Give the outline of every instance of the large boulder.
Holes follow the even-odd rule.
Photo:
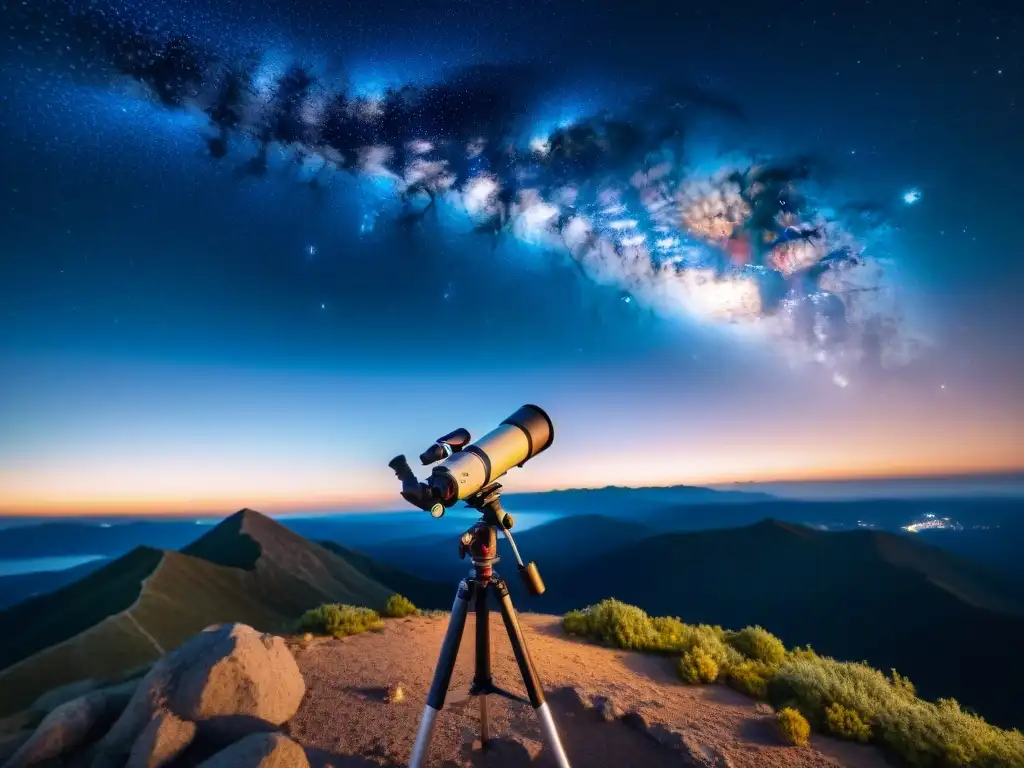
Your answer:
[[[157,714],[142,731],[133,745],[125,768],[161,768],[169,764],[181,754],[193,741],[196,731],[196,724],[189,721],[182,720],[170,712],[164,711]]]
[[[290,739],[279,733],[262,733],[249,735],[200,764],[199,768],[309,768],[308,760],[302,747]]]
[[[4,768],[26,768],[50,759],[66,755],[92,740],[112,723],[124,709],[133,693],[134,685],[129,683],[95,691],[63,703],[56,707],[43,719],[29,738],[11,757]]]
[[[261,633],[246,625],[232,624],[214,626],[194,636],[155,664],[142,681],[124,713],[99,744],[94,766],[123,766],[136,740],[153,719],[165,710],[181,720],[195,723],[200,735],[227,742],[258,731],[271,729],[289,720],[296,713],[305,691],[305,684],[294,659],[281,638]]]

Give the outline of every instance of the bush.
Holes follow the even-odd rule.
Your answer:
[[[796,746],[803,746],[807,744],[810,736],[810,725],[800,712],[792,708],[784,708],[777,713],[777,724],[781,738],[786,743]]]
[[[870,726],[864,722],[855,710],[846,708],[836,702],[825,709],[826,727],[830,733],[844,739],[865,743],[869,741],[872,735]]]
[[[680,653],[679,670],[684,679],[701,679],[702,669],[707,670],[706,656],[717,665],[717,679],[750,696],[800,711],[816,728],[831,730],[830,719],[856,739],[867,729],[868,737],[916,768],[944,768],[967,765],[977,768],[1024,767],[1024,735],[1019,731],[1004,731],[965,711],[952,699],[931,703],[917,698],[911,682],[894,671],[891,678],[863,664],[840,662],[817,654],[808,646],[787,654],[779,639],[759,627],[749,627],[739,632],[727,632],[716,626],[686,624],[677,618],[652,618],[640,609],[611,599],[584,609],[566,614],[562,623],[567,632],[601,641],[621,648]]]
[[[817,654],[810,645],[799,647],[797,647],[792,650],[790,654],[790,658],[807,659],[813,660],[817,658]]]
[[[402,618],[413,615],[417,615],[419,612],[415,605],[410,600],[399,594],[395,594],[388,598],[384,611],[384,616],[391,618]]]
[[[653,652],[685,653],[699,647],[713,659],[721,671],[742,660],[742,655],[724,643],[725,632],[721,627],[704,625],[689,625],[674,617],[650,617],[640,609],[609,598],[583,610],[571,611],[563,616],[562,625],[567,633],[600,641],[619,648]]]
[[[786,659],[786,649],[782,642],[774,635],[758,626],[744,628],[737,632],[728,632],[725,637],[727,643],[748,658],[774,666],[780,665]]]
[[[644,611],[638,608],[610,598],[587,609],[587,621],[590,634],[607,643],[619,648],[639,650],[652,650],[656,649],[655,634],[650,618]]]
[[[797,658],[791,656],[780,668],[770,686],[773,700],[792,701],[820,727],[829,728],[827,709],[836,704],[854,712],[862,722],[870,725],[876,741],[910,765],[925,768],[965,765],[986,768],[1001,766],[1024,766],[1024,736],[1018,731],[1004,731],[986,723],[981,718],[963,711],[954,700],[945,700],[933,703],[909,696],[905,682],[894,683],[882,673],[863,664],[842,662],[827,657]]]
[[[891,683],[895,691],[910,699],[916,698],[916,686],[906,677],[902,676],[894,669],[892,669]]]
[[[339,638],[383,627],[383,623],[378,613],[372,609],[342,604],[324,604],[308,611],[298,621],[298,631],[330,635]]]
[[[733,666],[729,671],[727,677],[727,682],[729,686],[753,698],[760,700],[766,699],[768,695],[769,683],[774,678],[775,669],[765,663],[747,659]]]
[[[712,656],[698,645],[691,650],[684,653],[679,662],[679,672],[683,681],[690,684],[709,683],[715,682],[718,677],[719,671],[718,665]]]
[[[563,627],[568,634],[579,636],[589,636],[590,634],[588,614],[583,611],[578,610],[574,610],[564,615],[562,622]]]

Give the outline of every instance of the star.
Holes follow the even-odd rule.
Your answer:
[[[917,203],[921,200],[922,192],[918,189],[914,188],[907,191],[901,196],[905,205],[913,205]]]

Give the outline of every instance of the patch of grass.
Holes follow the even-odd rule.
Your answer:
[[[569,634],[589,638],[615,647],[650,652],[684,654],[698,647],[713,660],[721,672],[741,660],[743,656],[725,643],[725,630],[718,626],[686,624],[676,617],[650,617],[640,609],[613,599],[609,599],[592,606],[565,614],[561,625]]]
[[[827,730],[832,734],[844,739],[866,743],[871,739],[872,734],[870,726],[864,722],[855,710],[844,707],[838,703],[834,703],[826,708],[824,712]]]
[[[719,673],[719,666],[708,652],[698,645],[682,655],[678,667],[680,676],[684,682],[692,684],[712,683],[717,680]]]
[[[811,730],[810,725],[807,720],[798,710],[787,707],[777,712],[777,725],[780,736],[785,743],[796,746],[803,746],[808,743]]]
[[[774,666],[780,665],[786,657],[786,649],[782,642],[773,634],[758,626],[751,626],[736,632],[729,632],[724,636],[727,643],[748,658]]]
[[[331,636],[339,638],[383,627],[383,622],[379,614],[372,609],[342,604],[324,604],[308,611],[298,621],[298,631]]]
[[[832,707],[833,721],[837,720],[835,705],[852,712],[870,729],[876,743],[901,758],[909,765],[924,768],[969,765],[981,768],[1024,766],[1024,734],[1016,730],[1008,731],[992,726],[979,717],[964,711],[955,700],[942,699],[934,703],[918,699],[905,678],[891,679],[864,664],[837,661],[827,657],[796,657],[791,655],[782,665],[771,684],[771,699],[794,702],[817,726],[827,730],[830,726],[828,711]]]
[[[859,741],[872,741],[914,768],[947,768],[968,765],[978,768],[1024,767],[1024,735],[1018,730],[1003,730],[964,710],[952,698],[931,702],[918,699],[913,684],[893,670],[891,678],[864,664],[837,661],[814,652],[809,646],[787,652],[780,639],[758,626],[730,633],[717,626],[689,625],[674,617],[651,617],[639,608],[612,599],[565,615],[562,622],[566,632],[621,648],[641,651],[680,654],[679,672],[685,682],[703,682],[713,678],[753,697],[786,707],[778,714],[781,734],[784,711],[790,711],[819,730]],[[791,714],[784,715],[787,725],[799,739],[799,721]],[[712,662],[717,670],[712,678]]]
[[[726,681],[729,686],[738,691],[758,700],[764,700],[768,698],[769,684],[773,678],[776,668],[764,663],[750,659],[747,659],[731,667],[726,676]]]
[[[609,599],[580,611],[573,612],[563,619],[563,625],[569,633],[589,637],[619,648],[638,650],[658,650],[656,634],[649,616],[642,610],[613,599]]]
[[[410,616],[417,615],[419,612],[415,605],[407,598],[399,594],[395,594],[388,598],[384,611],[384,616],[391,618],[404,618]]]

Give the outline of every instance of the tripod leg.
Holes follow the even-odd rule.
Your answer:
[[[476,644],[475,667],[473,690],[479,696],[481,723],[481,747],[486,749],[489,739],[488,708],[487,695],[492,684],[489,609],[487,600],[488,592],[486,587],[477,587],[475,598],[476,630]]]
[[[543,694],[541,683],[527,649],[522,631],[505,582],[500,579],[493,579],[492,583],[498,594],[500,608],[508,636],[527,691],[528,697],[537,714],[549,746],[554,756],[559,768],[571,768],[565,753],[552,716]]]
[[[475,583],[463,579],[459,585],[448,626],[443,642],[424,710],[419,726],[410,761],[410,768],[421,768],[425,765],[429,749],[437,713],[443,708],[465,626],[468,610],[469,602]]]

